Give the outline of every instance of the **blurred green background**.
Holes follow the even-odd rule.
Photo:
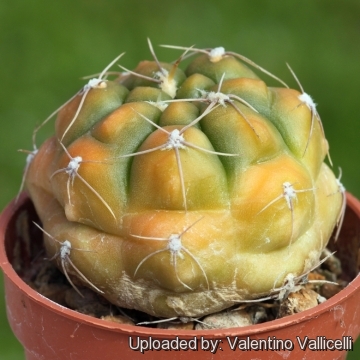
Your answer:
[[[359,165],[360,145],[359,87],[360,80],[360,0],[340,0],[247,0],[184,0],[173,2],[162,0],[153,1],[89,0],[34,1],[4,0],[0,2],[0,79],[1,92],[0,101],[0,210],[16,195],[19,188],[26,155],[17,152],[17,149],[32,149],[31,136],[33,128],[83,86],[85,82],[79,77],[98,72],[121,52],[127,51],[121,62],[125,67],[134,68],[138,61],[151,58],[145,38],[150,37],[160,60],[172,61],[179,55],[178,51],[159,48],[156,44],[170,44],[188,46],[195,44],[199,47],[222,47],[245,55],[296,88],[296,84],[286,66],[286,61],[292,66],[307,92],[315,99],[324,124],[336,173],[340,165],[343,171],[342,181],[349,191],[360,197],[360,169]],[[1,275],[0,279],[0,360],[20,360],[24,358],[21,346],[14,338],[7,324]],[[348,359],[360,359],[360,344],[358,340],[355,352],[349,354]],[[52,131],[50,126],[42,130],[38,139],[44,140]]]

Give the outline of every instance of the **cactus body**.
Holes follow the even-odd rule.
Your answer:
[[[133,73],[121,74],[114,80],[101,80],[93,87],[84,88],[59,111],[55,126],[55,135],[43,144],[30,164],[26,184],[47,233],[45,243],[49,257],[57,254],[65,241],[71,242],[72,251],[68,254],[79,273],[65,263],[66,270],[71,278],[86,285],[90,283],[112,303],[162,317],[203,315],[218,311],[239,302],[265,296],[283,285],[288,276],[300,276],[317,264],[339,217],[343,197],[336,178],[324,161],[329,148],[318,115],[305,101],[300,92],[284,87],[268,87],[251,69],[232,54],[208,52],[197,56],[183,72],[177,65],[146,61],[140,63]],[[61,254],[56,261],[61,265]]]

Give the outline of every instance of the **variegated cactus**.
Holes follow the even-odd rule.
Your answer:
[[[49,256],[54,259],[78,292],[80,283],[93,289],[118,306],[140,310],[159,317],[198,316],[218,311],[240,302],[279,293],[288,283],[300,278],[316,265],[335,227],[339,225],[344,205],[344,189],[324,161],[329,149],[321,121],[311,97],[304,92],[294,73],[290,69],[301,91],[291,89],[283,82],[243,56],[219,48],[203,49],[172,47],[186,52],[172,64],[159,62],[149,41],[154,61],[143,61],[132,72],[124,68],[111,80],[110,68],[118,58],[59,109],[55,125],[55,135],[29,155],[25,183],[42,222],[45,245]],[[276,79],[281,87],[269,87],[251,69]],[[180,69],[182,60],[196,54],[184,72]],[[35,130],[34,135],[49,118]]]

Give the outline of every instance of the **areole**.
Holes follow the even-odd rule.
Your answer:
[[[144,359],[208,359],[233,359],[241,357],[241,359],[269,359],[273,353],[287,359],[303,359],[306,355],[313,356],[317,359],[345,359],[347,350],[351,350],[353,343],[360,333],[360,288],[359,265],[360,233],[360,202],[352,194],[347,194],[347,209],[342,230],[337,242],[329,245],[342,261],[344,278],[352,280],[346,288],[328,300],[314,308],[298,314],[261,324],[238,328],[197,331],[193,330],[165,330],[118,324],[84,315],[63,307],[47,299],[29,287],[17,274],[12,263],[15,251],[22,251],[17,233],[20,224],[30,224],[35,216],[31,200],[23,193],[17,201],[13,201],[3,212],[0,218],[0,265],[4,273],[8,320],[15,334],[24,347],[27,360],[44,359],[94,359],[111,360],[119,358]],[[267,351],[259,352],[260,348]]]

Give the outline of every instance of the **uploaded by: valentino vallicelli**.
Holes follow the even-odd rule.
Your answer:
[[[332,351],[336,350],[343,351],[352,351],[354,340],[351,336],[343,336],[337,339],[331,339],[324,336],[316,336],[314,339],[307,336],[296,336],[296,340],[285,339],[281,339],[274,336],[269,336],[263,339],[259,338],[256,339],[248,337],[243,338],[228,336],[222,339],[208,338],[204,336],[196,336],[184,339],[177,336],[171,339],[158,339],[151,337],[130,336],[128,341],[129,349],[143,353],[150,351],[206,351],[213,354],[229,349],[233,351],[292,351],[297,347],[304,351]]]

